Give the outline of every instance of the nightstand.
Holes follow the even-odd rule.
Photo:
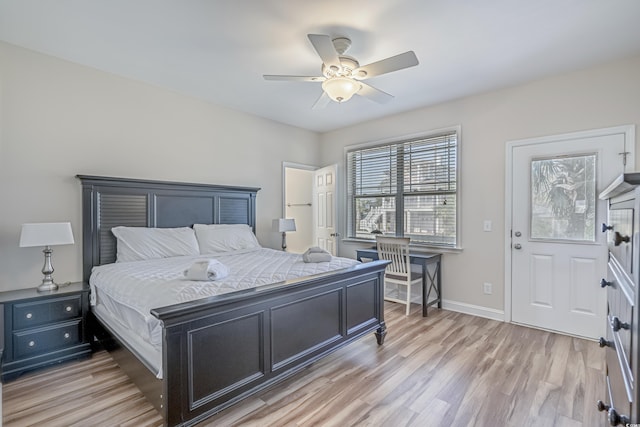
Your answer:
[[[38,293],[35,288],[0,292],[0,303],[4,309],[4,351],[2,356],[1,377],[3,381],[14,379],[24,372],[49,365],[90,356],[91,350],[87,325],[89,286],[84,283],[74,283],[62,286],[55,292]]]

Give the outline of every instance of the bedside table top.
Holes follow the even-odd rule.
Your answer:
[[[0,292],[0,303],[10,302],[20,300],[34,299],[60,296],[85,290],[89,290],[88,284],[81,282],[76,282],[65,285],[59,285],[59,290],[48,292],[38,292],[35,285],[33,288],[14,290]]]

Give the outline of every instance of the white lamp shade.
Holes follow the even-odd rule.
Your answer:
[[[361,84],[355,80],[347,77],[340,76],[327,79],[321,84],[323,89],[331,99],[337,102],[343,102],[347,101],[356,93],[361,89]]]
[[[273,229],[274,231],[283,232],[296,231],[295,220],[286,218],[282,218],[280,219],[274,219],[273,222]]]
[[[61,223],[31,223],[23,224],[20,239],[19,247],[51,246],[58,245],[74,244],[74,240],[71,225],[68,221]]]

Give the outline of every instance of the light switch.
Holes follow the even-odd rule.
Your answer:
[[[492,221],[490,220],[485,220],[483,225],[483,229],[485,232],[489,232],[492,231]]]

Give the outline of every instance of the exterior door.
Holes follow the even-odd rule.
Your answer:
[[[335,201],[337,169],[337,165],[331,165],[315,171],[313,187],[314,207],[314,239],[315,245],[330,252],[332,255],[336,255],[336,229],[335,220],[337,207]]]
[[[606,202],[598,200],[598,195],[615,177],[624,172],[623,160],[632,148],[625,147],[625,133],[599,135],[594,130],[594,134],[580,133],[573,137],[561,136],[556,140],[547,138],[546,142],[512,146],[511,241],[511,268],[512,322],[594,339],[604,334],[606,322],[606,295],[599,285],[599,279],[606,277],[607,259],[606,235],[599,231],[600,224],[606,221]]]

